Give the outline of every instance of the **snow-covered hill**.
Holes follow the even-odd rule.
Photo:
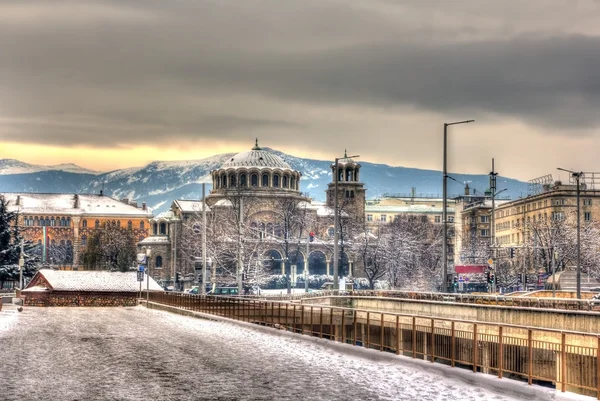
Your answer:
[[[211,187],[210,171],[218,168],[235,154],[228,153],[191,161],[155,161],[145,166],[124,169],[103,173],[94,172],[71,165],[49,166],[36,166],[9,159],[0,159],[0,192],[93,193],[98,193],[102,190],[105,194],[119,199],[126,198],[140,202],[145,202],[158,213],[168,209],[174,199],[198,199],[202,196],[201,183],[207,183],[207,192]],[[368,198],[380,197],[386,194],[410,194],[414,187],[416,195],[441,196],[442,188],[442,175],[440,171],[418,169],[377,164],[361,161],[361,180],[365,183]],[[324,200],[328,183],[331,182],[331,161],[318,160],[301,158],[278,151],[272,150],[295,169],[302,172],[301,191],[316,200]],[[527,184],[513,179],[497,176],[498,186],[507,189],[507,194],[514,199],[527,193]],[[451,174],[453,178],[460,182],[470,182],[470,187],[480,192],[487,190],[489,179],[486,175]],[[451,196],[463,193],[462,185],[454,181],[448,181],[448,191]],[[72,166],[71,170],[63,166]]]

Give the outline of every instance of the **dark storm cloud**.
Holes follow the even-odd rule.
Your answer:
[[[17,136],[25,142],[63,144],[117,144],[190,138],[246,135],[248,130],[297,130],[311,124],[297,115],[283,117],[253,98],[267,99],[280,105],[295,101],[311,107],[346,104],[362,107],[413,106],[418,110],[446,114],[459,110],[501,116],[547,127],[549,132],[559,135],[560,129],[592,128],[600,123],[600,37],[569,33],[556,29],[535,31],[536,18],[544,12],[546,2],[528,2],[522,14],[511,20],[510,35],[498,35],[498,28],[487,30],[489,15],[498,12],[498,5],[486,7],[479,2],[464,2],[466,11],[478,17],[447,25],[431,23],[431,16],[448,2],[367,2],[367,8],[357,6],[361,2],[346,1],[231,2],[143,2],[67,3],[63,8],[52,8],[46,3],[23,3],[21,8],[0,3],[5,17],[0,16],[0,137]],[[236,95],[250,99],[244,108],[225,100]],[[554,7],[549,18],[560,22],[561,12]],[[415,15],[423,19],[424,24],[412,24]],[[498,15],[499,22],[511,16]]]

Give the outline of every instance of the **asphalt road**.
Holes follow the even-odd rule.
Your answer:
[[[292,400],[485,400],[517,400],[507,395],[495,393],[420,369],[399,363],[347,354],[297,336],[272,335],[233,323],[191,318],[140,307],[126,308],[27,308],[19,314],[13,307],[6,307],[0,314],[0,400]]]

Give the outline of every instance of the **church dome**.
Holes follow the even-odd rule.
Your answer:
[[[251,167],[262,168],[278,168],[284,170],[292,170],[291,166],[275,154],[259,147],[257,141],[255,145],[250,151],[238,153],[220,167],[224,169],[240,167],[253,168]]]

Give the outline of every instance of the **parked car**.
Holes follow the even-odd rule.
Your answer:
[[[224,295],[235,296],[239,295],[239,292],[237,287],[216,287],[214,291],[212,291],[212,290],[207,293],[210,295]]]

